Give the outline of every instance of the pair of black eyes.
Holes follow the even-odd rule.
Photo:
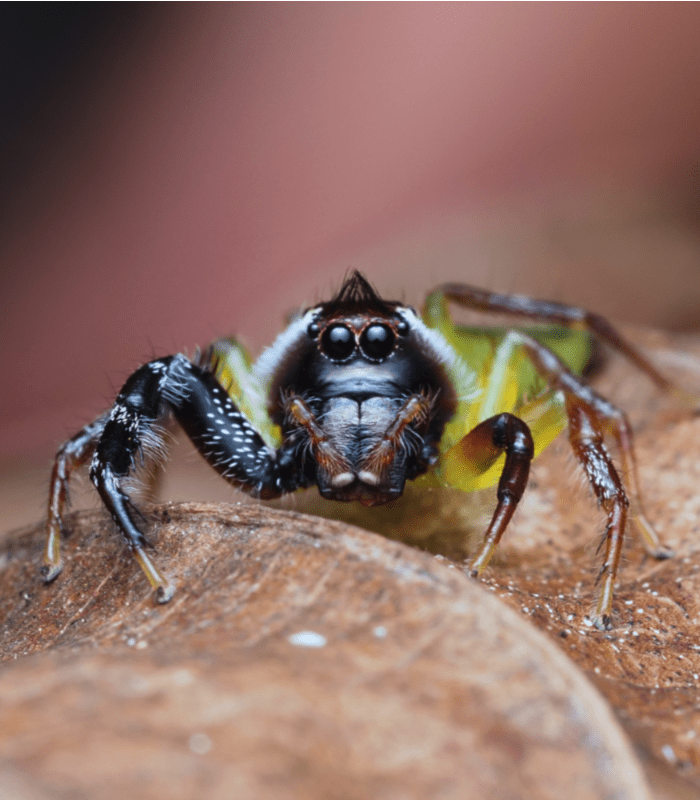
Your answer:
[[[396,340],[396,335],[390,326],[379,323],[374,323],[367,326],[360,335],[357,345],[364,356],[373,361],[379,361],[388,357],[394,349]],[[320,340],[320,350],[333,361],[342,361],[347,359],[354,353],[356,346],[355,334],[347,325],[340,323],[335,323],[328,326],[324,331]],[[318,332],[317,327],[313,322],[309,330],[310,336]]]

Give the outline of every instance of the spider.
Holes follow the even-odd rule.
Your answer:
[[[638,487],[631,428],[624,413],[590,388],[578,374],[586,364],[588,339],[593,334],[626,355],[664,391],[683,394],[601,317],[569,305],[486,291],[460,284],[445,284],[428,296],[422,320],[411,306],[381,298],[361,273],[353,272],[333,298],[301,313],[254,364],[239,342],[222,338],[191,360],[181,354],[158,358],[140,367],[127,379],[111,410],[83,428],[58,450],[52,473],[43,572],[46,583],[53,581],[62,569],[59,547],[72,470],[90,460],[89,477],[155,592],[157,602],[168,602],[175,591],[148,554],[142,516],[129,495],[133,471],[162,446],[162,426],[172,414],[207,462],[230,483],[257,498],[268,499],[315,485],[323,498],[376,506],[401,497],[406,481],[425,481],[468,491],[497,485],[496,508],[479,547],[466,566],[471,576],[479,576],[487,566],[526,488],[531,460],[568,424],[570,442],[607,517],[604,558],[599,576],[593,623],[602,630],[612,627],[613,592],[627,521],[640,532],[647,552],[658,560],[671,556],[644,515]],[[544,320],[557,326],[532,331],[473,329],[454,324],[449,313],[449,302],[473,309]],[[616,470],[604,442],[606,435],[614,442],[621,457],[621,471]]]

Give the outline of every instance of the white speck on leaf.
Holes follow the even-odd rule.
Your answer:
[[[320,648],[325,646],[327,642],[326,637],[321,634],[314,631],[302,631],[289,635],[288,640],[291,644],[296,646]]]
[[[670,763],[676,763],[677,759],[675,753],[673,749],[670,745],[665,745],[661,748],[664,758]]]
[[[191,751],[199,755],[206,755],[212,748],[212,740],[207,734],[199,732],[191,735],[188,743]]]

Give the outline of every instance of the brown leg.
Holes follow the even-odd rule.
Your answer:
[[[348,475],[350,481],[354,477],[346,461],[329,440],[325,432],[319,424],[313,412],[301,397],[293,395],[286,400],[285,407],[288,419],[297,427],[306,430],[315,459],[320,469],[327,473],[329,482],[342,483],[344,476]]]
[[[645,547],[652,557],[661,559],[671,556],[672,552],[662,546],[656,533],[644,515],[639,495],[631,428],[624,413],[599,395],[569,370],[551,351],[526,334],[513,331],[509,335],[526,350],[540,374],[545,377],[551,386],[564,392],[570,429],[570,440],[575,453],[581,462],[593,489],[607,516],[605,557],[599,578],[601,582],[593,621],[599,628],[610,628],[613,589],[616,578],[627,516],[641,533]],[[617,443],[622,459],[622,480],[615,468],[604,444],[605,433],[611,435]]]
[[[446,284],[436,289],[450,300],[469,308],[489,312],[505,313],[562,324],[570,327],[587,329],[608,344],[625,355],[661,389],[675,396],[683,402],[696,407],[698,403],[698,398],[675,384],[659,372],[655,366],[638,350],[615,330],[604,317],[573,306],[548,301],[538,300],[520,295],[500,294],[461,284]]]
[[[60,553],[60,541],[64,531],[62,518],[68,505],[68,488],[71,472],[86,463],[93,453],[108,419],[108,415],[103,415],[87,426],[63,445],[57,453],[52,472],[48,505],[47,538],[44,553],[42,572],[47,583],[55,579],[59,574],[62,568]]]
[[[504,466],[497,490],[497,506],[482,543],[469,565],[469,569],[473,577],[478,576],[488,564],[524,492],[528,478],[530,465],[534,452],[534,444],[528,427],[523,421],[508,413],[503,413],[481,423],[462,440],[462,446],[466,455],[483,464],[487,468],[504,450],[506,455]]]
[[[578,398],[570,394],[567,398],[566,404],[569,421],[569,437],[574,452],[583,465],[595,493],[607,516],[605,539],[605,556],[598,578],[600,585],[593,619],[597,628],[608,629],[612,627],[611,613],[614,585],[617,573],[628,512],[629,502],[623,486],[606,450],[602,426],[594,411]]]
[[[432,406],[432,400],[428,397],[421,395],[412,395],[405,402],[397,414],[396,418],[385,432],[382,438],[372,449],[363,463],[361,472],[357,476],[363,481],[371,485],[377,485],[382,483],[382,476],[385,471],[392,463],[396,453],[401,447],[407,427],[411,424],[418,425],[427,420]]]

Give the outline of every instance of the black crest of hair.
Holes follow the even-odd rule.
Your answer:
[[[339,313],[360,313],[369,311],[375,313],[385,315],[391,315],[396,304],[381,298],[369,282],[359,271],[355,270],[347,278],[336,295],[330,300],[323,304],[324,313],[329,316]]]

